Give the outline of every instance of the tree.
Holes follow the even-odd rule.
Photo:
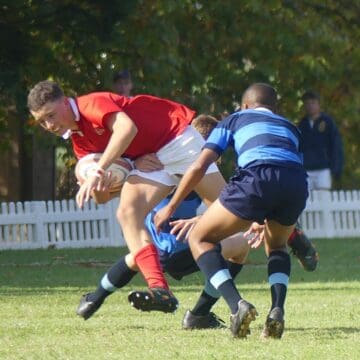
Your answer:
[[[300,95],[308,88],[317,89],[321,94],[327,111],[335,117],[345,141],[346,165],[342,187],[357,188],[360,178],[360,167],[357,163],[359,127],[357,119],[360,99],[360,75],[357,70],[360,54],[358,46],[360,5],[355,2],[325,0],[320,4],[308,1],[274,0],[232,0],[224,1],[184,0],[84,1],[16,1],[0,7],[1,75],[0,131],[8,132],[10,118],[20,125],[27,116],[25,101],[27,91],[34,83],[45,78],[51,78],[59,82],[68,94],[82,93],[98,89],[110,89],[113,70],[127,68],[131,70],[139,93],[150,93],[181,101],[201,112],[219,114],[225,110],[233,111],[239,101],[242,91],[253,81],[266,81],[278,88],[282,113],[295,121],[301,116]]]

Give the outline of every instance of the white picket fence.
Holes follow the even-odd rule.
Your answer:
[[[41,201],[9,203],[1,203],[0,210],[0,249],[20,249],[43,248],[54,247],[59,248],[124,246],[125,244],[121,229],[116,219],[115,214],[118,203],[118,200],[114,200],[102,205],[97,205],[92,202],[87,203],[82,210],[78,208],[73,200],[62,200],[64,201],[47,202]]]
[[[57,247],[55,248],[124,246],[125,243],[121,229],[116,219],[115,214],[119,201],[115,199],[106,204],[98,205],[92,202],[88,203],[83,210],[78,209],[73,200],[49,202],[0,203],[0,249],[23,249]],[[310,194],[307,206],[300,219],[303,229],[310,238],[360,237],[360,191],[315,191]]]
[[[307,235],[311,238],[357,237],[360,237],[360,190],[353,190],[351,191],[314,191],[310,193],[305,210],[300,217],[300,222]]]

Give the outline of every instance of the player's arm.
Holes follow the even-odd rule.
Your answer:
[[[113,162],[115,160],[121,156],[129,146],[138,132],[138,130],[135,124],[127,114],[123,112],[118,112],[111,115],[107,121],[107,127],[112,131],[112,135],[106,148],[103,154],[98,162],[99,168],[105,169],[109,167]]]
[[[120,193],[120,191],[115,192],[105,191],[101,191],[93,190],[91,194],[91,196],[97,205],[98,204],[104,204],[116,197],[119,197]]]
[[[201,152],[198,158],[187,170],[181,180],[174,194],[169,202],[167,206],[159,210],[154,219],[155,225],[158,230],[160,229],[162,223],[166,221],[175,211],[178,206],[185,198],[196,186],[201,180],[204,176],[209,166],[219,158],[219,154],[211,149],[205,148]]]
[[[144,172],[149,172],[163,169],[163,165],[157,157],[155,153],[146,154],[136,159],[133,163],[134,168]],[[120,197],[121,190],[114,192],[110,192],[109,190],[111,183],[111,176],[108,183],[104,183],[104,187],[101,191],[95,190],[92,191],[91,195],[94,201],[98,204],[103,204],[107,202],[116,197]]]
[[[136,135],[138,130],[134,122],[123,112],[115,112],[107,119],[107,125],[112,132],[109,142],[103,154],[98,162],[98,173],[86,180],[81,186],[76,196],[76,200],[79,207],[81,208],[85,202],[89,200],[93,190],[101,191],[103,186],[105,170],[107,168],[111,165],[113,161],[121,156],[129,146]]]
[[[111,181],[112,181],[111,174],[105,174],[106,180],[104,183],[104,187],[100,191],[96,190],[91,191],[91,196],[93,200],[94,200],[96,204],[104,204],[116,197],[120,196],[122,185],[118,191],[110,191]],[[84,182],[83,180],[79,179],[78,180],[78,185],[81,186]]]

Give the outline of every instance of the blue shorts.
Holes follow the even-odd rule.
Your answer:
[[[271,165],[260,165],[244,169],[238,169],[237,174],[231,178],[229,182],[222,191],[219,199],[222,205],[228,210],[237,216],[243,219],[257,222],[263,224],[265,219],[270,220],[274,220],[283,225],[288,226],[294,224],[305,207],[308,195],[307,182],[307,176],[305,170],[301,167],[283,167]]]

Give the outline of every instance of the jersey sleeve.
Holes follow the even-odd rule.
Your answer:
[[[87,100],[86,106],[83,110],[83,114],[90,122],[96,126],[101,127],[107,127],[107,122],[111,114],[124,111],[120,104],[115,102],[110,93],[98,93]]]
[[[226,150],[228,146],[232,146],[234,143],[233,138],[233,134],[231,130],[233,122],[235,121],[236,115],[233,114],[223,120],[218,124],[216,128],[214,128],[206,142],[203,148],[211,149],[219,155],[220,155]]]

